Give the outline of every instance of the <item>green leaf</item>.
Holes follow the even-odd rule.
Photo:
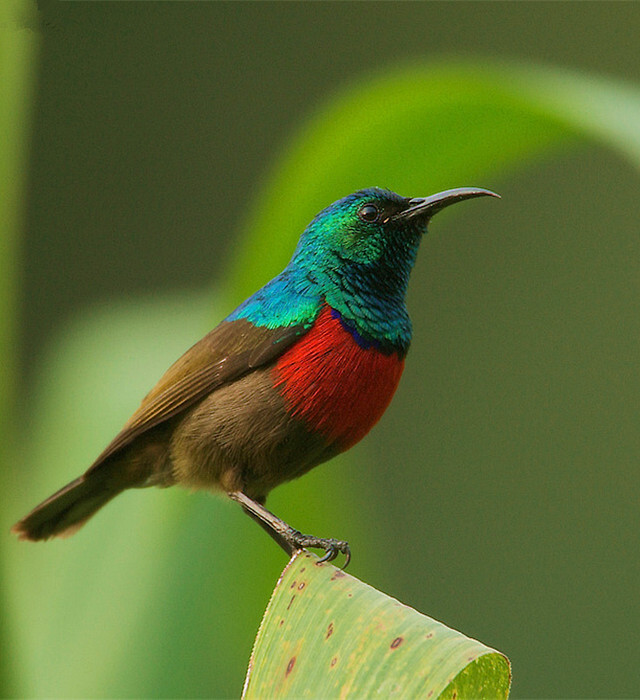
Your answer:
[[[16,345],[16,311],[19,241],[22,227],[24,187],[26,178],[28,141],[31,110],[31,102],[37,44],[37,35],[28,25],[31,14],[35,9],[33,3],[27,0],[5,0],[0,6],[0,132],[3,136],[0,140],[0,238],[0,356],[4,359],[0,365],[0,431],[5,432],[8,419],[7,409],[13,398],[15,362],[14,353]],[[2,449],[7,448],[3,441]]]
[[[464,698],[507,698],[510,684],[510,665],[504,655],[408,607],[327,563],[320,563],[315,555],[300,552],[289,562],[276,586],[259,630],[249,666],[243,697],[247,700],[255,698],[345,697]]]
[[[32,97],[38,42],[38,36],[30,26],[36,6],[28,0],[4,0],[0,5],[0,252],[0,377],[0,492],[11,493],[13,485],[10,481],[8,470],[11,454],[15,447],[15,432],[14,413],[16,386],[17,309],[22,227]],[[0,696],[10,696],[17,681],[16,672],[5,653],[0,653]],[[9,648],[5,616],[0,613],[0,650]],[[0,589],[0,604],[2,608],[10,604]],[[3,541],[0,545],[0,556],[4,547]]]

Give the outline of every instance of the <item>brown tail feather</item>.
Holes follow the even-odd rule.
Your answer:
[[[64,537],[72,534],[103,506],[122,490],[105,485],[105,480],[95,473],[82,475],[48,498],[12,527],[12,532],[24,540],[44,540],[57,536]]]

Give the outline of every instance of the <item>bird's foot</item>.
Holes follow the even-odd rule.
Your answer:
[[[268,510],[259,502],[252,499],[240,491],[228,493],[229,497],[240,504],[246,513],[260,525],[278,544],[289,556],[293,556],[296,552],[304,548],[319,548],[324,550],[324,556],[320,557],[320,562],[331,562],[342,552],[346,559],[343,569],[347,566],[351,557],[349,546],[347,542],[331,538],[320,538],[309,535],[305,535],[296,530]]]
[[[305,535],[296,530],[290,528],[288,532],[281,534],[294,551],[298,551],[304,548],[316,548],[323,549],[325,553],[318,562],[332,562],[341,552],[346,558],[343,568],[346,568],[350,560],[351,556],[349,544],[345,541],[339,540],[332,538],[320,538],[309,535]]]

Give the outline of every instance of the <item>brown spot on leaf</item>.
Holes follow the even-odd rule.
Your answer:
[[[337,657],[333,657],[331,660],[330,665],[330,667],[334,667],[337,662]]]
[[[334,628],[333,622],[330,622],[327,629],[326,638],[327,639],[333,634]]]
[[[403,637],[396,637],[392,642],[390,646],[391,649],[394,649],[398,647],[403,641]]]
[[[287,676],[290,674],[294,667],[296,661],[296,657],[295,656],[290,659],[288,664],[287,667],[285,675]]]
[[[346,575],[343,571],[338,569],[334,573],[331,578],[332,581],[346,576]]]
[[[305,586],[305,584],[306,583],[302,582],[298,585],[298,590],[303,590]]]
[[[279,625],[282,626],[284,623],[284,619],[283,617],[280,621]]]
[[[296,596],[295,597],[295,593],[291,598],[287,607],[287,610],[289,610]]]
[[[430,690],[427,696],[427,698],[431,697],[433,694],[433,690]]]
[[[294,580],[290,587],[291,589],[292,587],[292,589],[296,587],[297,583],[298,582]]]
[[[433,632],[429,632],[426,636],[427,639],[429,639],[433,638],[434,635]]]
[[[452,693],[452,700],[457,700],[458,694],[457,689],[454,689]]]
[[[303,567],[300,569],[300,573],[303,573],[305,571],[305,567]]]

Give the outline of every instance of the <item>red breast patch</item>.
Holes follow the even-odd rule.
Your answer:
[[[405,363],[395,352],[387,356],[374,347],[362,348],[343,326],[340,319],[332,316],[331,309],[327,306],[322,311],[311,329],[291,348],[282,355],[274,367],[275,385],[284,397],[289,411],[306,422],[311,429],[324,435],[332,442],[336,440],[343,451],[364,437],[380,418],[389,404],[398,385]]]

